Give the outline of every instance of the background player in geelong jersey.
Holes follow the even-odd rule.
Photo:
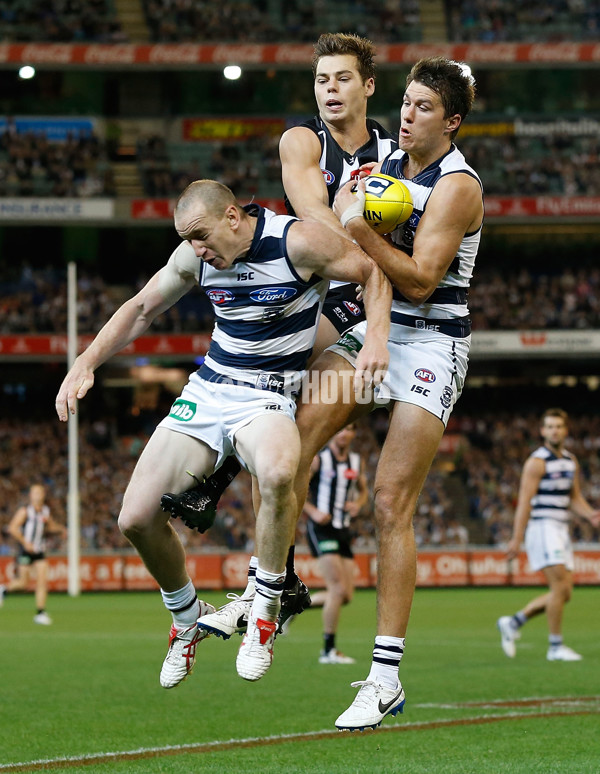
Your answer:
[[[303,507],[307,517],[307,541],[312,555],[317,558],[319,569],[325,581],[326,589],[311,595],[311,607],[322,607],[323,633],[323,647],[318,662],[325,664],[352,664],[356,661],[339,651],[336,646],[336,635],[341,607],[352,600],[354,589],[354,565],[352,549],[351,520],[357,517],[362,507],[367,503],[368,495],[367,485],[360,454],[351,448],[356,435],[355,424],[350,424],[335,434],[327,446],[312,460],[309,498]]]
[[[350,183],[341,188],[333,208],[350,234],[387,274],[394,288],[390,336],[390,367],[379,396],[389,404],[390,424],[377,467],[374,487],[378,566],[377,597],[377,632],[370,671],[366,679],[353,684],[360,689],[350,707],[335,720],[339,729],[360,729],[378,726],[387,714],[397,714],[405,704],[399,673],[416,580],[416,552],[412,520],[417,501],[454,404],[461,392],[466,374],[470,337],[467,294],[480,239],[483,217],[483,197],[480,179],[452,142],[474,101],[474,80],[466,68],[441,56],[419,60],[410,71],[402,99],[399,149],[374,169],[402,180],[412,193],[414,209],[409,221],[392,233],[392,243],[371,229],[364,219],[364,182],[360,182],[355,194]],[[297,482],[298,500],[308,486],[308,472],[313,455],[335,432],[367,410],[352,399],[340,399],[332,405],[314,394],[298,406],[297,421],[302,439],[302,455]],[[361,350],[365,330],[362,322],[326,351],[313,366],[313,380],[326,371],[332,386],[334,373],[342,385],[352,379],[354,359]]]
[[[530,619],[543,613],[547,616],[549,635],[548,661],[580,661],[582,656],[562,643],[562,621],[564,606],[571,598],[573,585],[573,551],[569,531],[569,511],[590,520],[596,527],[600,525],[600,511],[594,509],[582,495],[579,480],[579,467],[575,456],[563,447],[568,434],[568,415],[563,409],[555,408],[546,411],[542,417],[540,432],[544,444],[533,452],[524,464],[520,484],[512,537],[507,547],[507,556],[510,561],[517,556],[524,538],[530,569],[544,572],[550,591],[535,597],[521,610],[511,616],[503,616],[496,622],[501,634],[501,643],[505,654],[512,658],[516,653],[515,640],[520,638],[520,628]]]
[[[0,586],[0,607],[6,594],[27,589],[30,573],[34,571],[36,580],[35,599],[37,612],[33,619],[36,624],[49,625],[53,622],[46,611],[46,604],[48,588],[48,563],[45,555],[47,534],[58,534],[64,539],[67,534],[66,527],[54,519],[46,500],[46,488],[40,484],[35,484],[30,487],[28,505],[20,507],[16,512],[8,525],[7,531],[19,546],[16,562],[17,569],[15,577],[5,586]]]
[[[331,209],[336,192],[351,178],[351,173],[367,163],[380,161],[397,148],[397,139],[376,121],[367,118],[367,103],[375,88],[375,49],[370,41],[355,35],[340,33],[327,33],[320,36],[315,47],[312,64],[318,115],[301,125],[289,129],[281,136],[280,151],[283,184],[289,213],[306,220],[314,220],[325,224],[346,239],[348,235]],[[182,493],[168,493],[162,498],[163,506],[175,516],[180,516],[190,527],[208,528],[214,519],[216,504],[222,492],[239,470],[239,462],[232,456],[206,483]],[[350,328],[365,319],[363,306],[356,296],[356,286],[351,283],[332,282],[327,294],[319,323],[312,360]],[[287,585],[292,589],[299,584],[293,570],[293,549],[290,553]],[[228,609],[232,619],[238,621],[237,605]],[[252,559],[249,580],[252,584]]]
[[[160,271],[112,316],[87,349],[75,360],[56,397],[56,411],[63,422],[93,385],[95,369],[146,330],[153,320],[199,282],[214,305],[216,320],[205,362],[189,381],[167,417],[159,424],[140,456],[124,496],[118,524],[160,586],[165,606],[173,613],[173,625],[160,679],[165,688],[173,687],[186,677],[193,666],[197,642],[208,634],[196,626],[197,618],[215,609],[199,601],[186,569],[184,549],[166,514],[159,507],[160,494],[166,490],[183,491],[189,469],[198,478],[210,473],[234,452],[257,479],[262,500],[256,516],[256,593],[236,663],[238,674],[248,680],[258,680],[270,666],[288,550],[295,527],[297,506],[293,487],[300,453],[294,401],[314,339],[320,308],[329,279],[366,282],[365,299],[369,322],[369,342],[361,362],[365,372],[357,373],[356,388],[363,386],[378,369],[386,369],[390,290],[384,275],[356,245],[332,233],[326,226],[276,214],[252,204],[243,209],[227,187],[208,179],[190,184],[177,201],[174,216],[176,230],[183,241]]]

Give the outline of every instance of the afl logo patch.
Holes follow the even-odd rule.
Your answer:
[[[343,301],[344,305],[350,312],[352,314],[355,316],[359,316],[361,314],[361,310],[359,306],[356,304],[352,302],[347,301]]]
[[[414,371],[414,376],[420,380],[427,383],[431,383],[435,382],[436,378],[435,374],[427,369],[421,368]]]
[[[335,178],[333,174],[328,170],[322,170],[322,171],[326,185],[331,185],[335,180]]]
[[[229,290],[223,289],[212,289],[207,291],[207,295],[213,304],[218,305],[222,305],[230,301],[233,301],[235,297]]]
[[[292,287],[265,287],[252,291],[249,295],[250,299],[255,302],[264,304],[267,303],[275,303],[287,300],[297,295],[297,290]]]

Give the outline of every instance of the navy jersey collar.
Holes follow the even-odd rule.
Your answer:
[[[249,216],[258,218],[251,246],[246,254],[235,259],[234,263],[251,261],[258,251],[261,238],[264,230],[265,222],[265,208],[255,203],[252,203],[244,206],[242,208]]]

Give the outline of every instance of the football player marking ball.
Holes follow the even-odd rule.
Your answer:
[[[391,233],[396,227],[409,219],[413,211],[412,195],[406,185],[396,178],[383,174],[377,173],[364,178],[366,195],[365,197],[364,218],[372,229],[381,234]]]

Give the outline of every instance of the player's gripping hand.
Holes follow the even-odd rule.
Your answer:
[[[60,421],[66,422],[69,414],[75,414],[77,401],[83,398],[94,384],[94,371],[88,366],[78,357],[64,379],[57,395],[55,403],[56,412]]]
[[[365,202],[365,183],[359,180],[358,182],[354,181],[350,181],[340,188],[335,198],[333,206],[334,213],[338,216],[343,227],[345,227],[349,221],[355,218],[363,218]]]
[[[367,394],[373,391],[375,387],[382,383],[386,375],[389,362],[389,352],[387,346],[387,342],[383,342],[379,338],[366,336],[363,346],[357,356],[356,363],[356,368],[354,378],[354,388],[357,393],[362,394]]]

